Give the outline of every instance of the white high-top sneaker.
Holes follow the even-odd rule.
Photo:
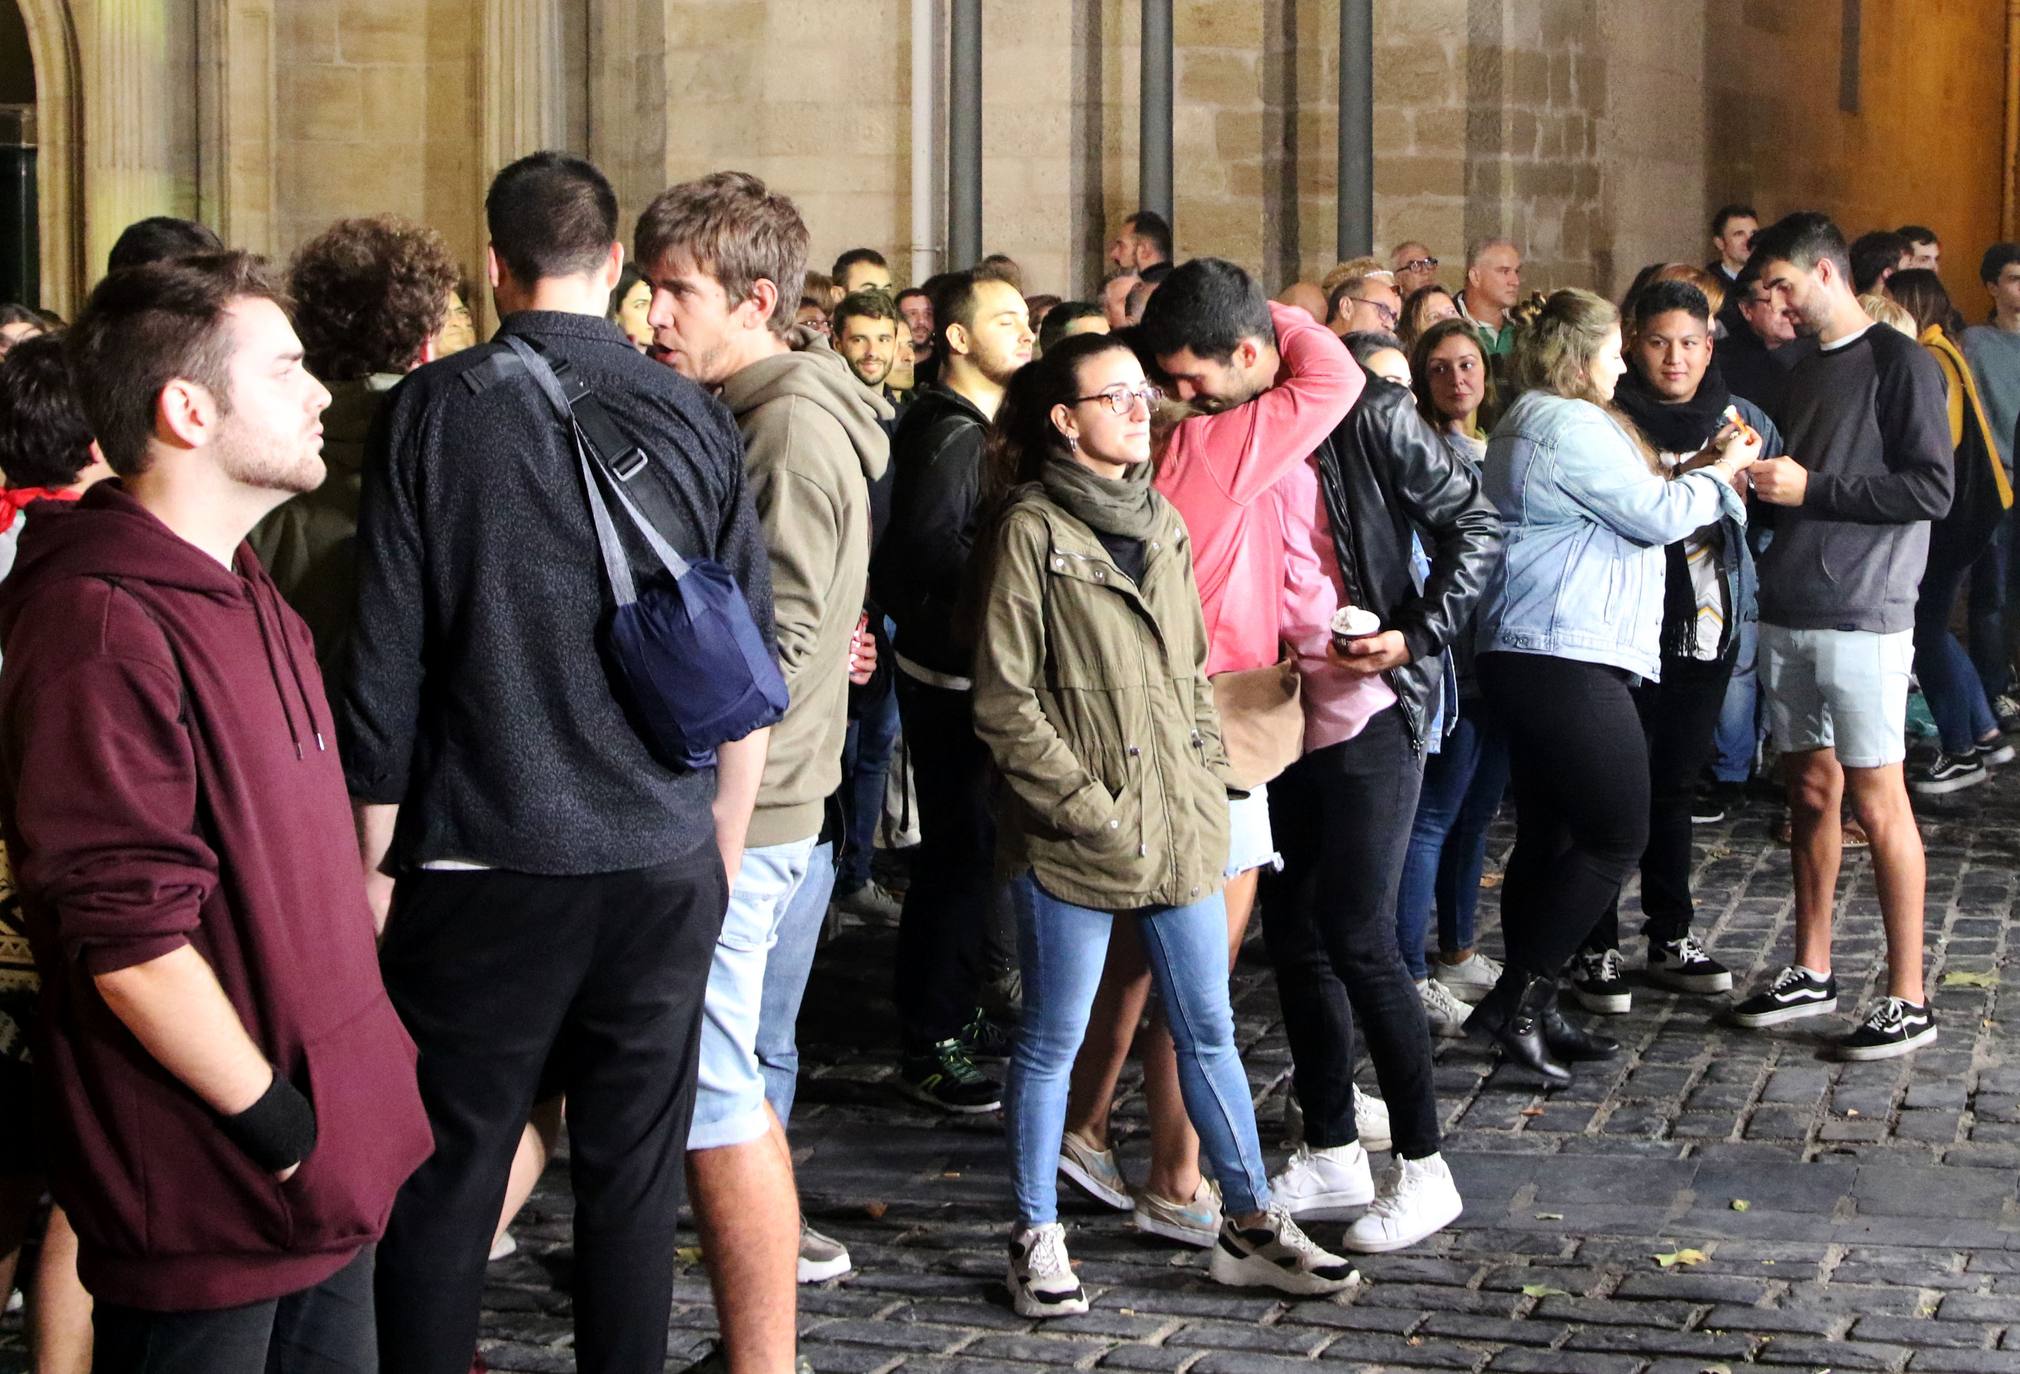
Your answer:
[[[1379,1192],[1368,1211],[1348,1228],[1342,1243],[1346,1249],[1361,1253],[1380,1253],[1408,1247],[1444,1228],[1461,1215],[1463,1205],[1448,1167],[1438,1153],[1418,1160],[1397,1156],[1385,1172]]]
[[[1270,1193],[1292,1217],[1341,1220],[1350,1209],[1369,1204],[1376,1196],[1366,1149],[1358,1142],[1316,1150],[1308,1144],[1298,1146],[1281,1172],[1270,1180]]]
[[[1088,1311],[1088,1299],[1070,1264],[1063,1226],[1055,1222],[1032,1227],[1012,1226],[1006,1281],[1018,1316],[1041,1318],[1080,1314]]]

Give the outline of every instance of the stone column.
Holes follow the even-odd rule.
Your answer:
[[[114,241],[127,224],[150,215],[170,213],[176,202],[169,87],[172,78],[165,61],[167,9],[156,0],[77,0],[74,4],[81,64],[83,151],[84,277],[95,280]]]
[[[275,59],[272,0],[204,0],[199,30],[200,138],[199,212],[229,245],[271,255],[276,249]]]
[[[86,243],[84,232],[78,43],[69,6],[61,0],[22,0],[21,6],[36,76],[37,176],[38,180],[41,304],[68,318],[74,315],[87,284]]]
[[[562,12],[558,0],[484,0],[481,158],[476,193],[480,201],[497,171],[523,155],[564,146],[566,138]],[[496,322],[488,292],[483,285],[488,235],[480,221],[470,260],[478,285],[470,306],[480,339],[488,337]]]

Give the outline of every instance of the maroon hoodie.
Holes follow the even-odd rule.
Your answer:
[[[63,516],[30,522],[0,596],[0,808],[44,990],[36,1060],[41,1127],[54,1190],[80,1236],[82,1279],[102,1301],[159,1311],[218,1309],[271,1298],[320,1283],[382,1233],[397,1188],[433,1147],[413,1072],[415,1052],[381,986],[351,814],[309,633],[244,544],[231,572],[160,523],[114,482],[102,482]],[[155,958],[187,943],[206,957],[257,1046],[315,1104],[319,1141],[292,1179],[279,1183],[223,1135],[214,1112],[153,1059],[99,998],[92,976]]]

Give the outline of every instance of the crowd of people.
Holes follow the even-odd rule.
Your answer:
[[[1830,940],[1843,849],[1870,846],[1886,937],[1885,991],[1835,1038],[1848,1060],[1908,1054],[1938,1036],[1923,977],[1923,856],[1909,795],[1966,788],[2014,756],[2007,513],[2020,400],[2020,245],[1984,252],[1989,323],[1964,328],[1925,228],[1846,239],[1825,215],[1720,209],[1709,264],[1650,264],[1618,304],[1577,288],[1525,295],[1518,243],[1469,245],[1458,280],[1418,241],[1281,290],[1216,257],[1175,262],[1170,225],[1148,210],[1122,223],[1098,300],[1033,295],[1001,254],[901,290],[876,249],[850,248],[820,275],[794,202],[746,173],[716,173],[662,191],[622,242],[615,195],[590,163],[540,152],[500,171],[485,200],[496,336],[477,341],[456,260],[434,231],[386,216],[340,220],[276,268],[184,220],[133,225],[74,322],[0,306],[0,810],[13,886],[0,918],[0,1292],[36,1231],[30,1315],[38,1371],[473,1370],[485,1273],[567,1122],[577,1368],[656,1371],[665,1362],[679,1211],[691,1208],[721,1337],[696,1370],[796,1370],[796,1287],[848,1273],[848,1249],[805,1223],[790,1148],[799,1007],[833,914],[895,924],[893,1084],[935,1112],[1005,1115],[1010,1187],[1005,1286],[1024,1317],[1086,1312],[1059,1211],[1060,1179],[1147,1235],[1208,1250],[1215,1282],[1320,1296],[1359,1282],[1351,1256],[1413,1247],[1461,1216],[1432,1075],[1434,1037],[1471,1035],[1545,1086],[1620,1052],[1596,1021],[1646,994],[1730,995],[1736,979],[1696,929],[1691,830],[1778,776],[1796,881],[1796,942],[1785,965],[1708,1011],[1755,1029],[1840,1011]],[[1228,971],[1258,915],[1293,1061],[1292,1153],[1271,1167],[1235,1037]],[[1132,1182],[1110,1117],[1127,1057],[1142,1060],[1150,1160]],[[1478,913],[1490,822],[1514,801],[1495,959]],[[1644,954],[1631,976],[1619,903],[1638,868]],[[1910,760],[1906,719],[1917,680],[1938,738]]]

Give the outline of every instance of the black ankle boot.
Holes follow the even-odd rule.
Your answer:
[[[1503,980],[1503,998],[1513,993],[1513,1000],[1504,1017],[1486,1027],[1509,1060],[1536,1073],[1552,1084],[1562,1085],[1571,1082],[1571,1071],[1553,1055],[1554,1046],[1549,1043],[1545,1031],[1545,1018],[1552,1009],[1557,991],[1555,978],[1510,972]]]
[[[1569,1063],[1605,1061],[1617,1056],[1621,1047],[1617,1040],[1591,1031],[1568,1021],[1563,1016],[1558,1005],[1557,990],[1553,985],[1551,1001],[1542,1017],[1543,1037],[1548,1050],[1560,1060]]]

